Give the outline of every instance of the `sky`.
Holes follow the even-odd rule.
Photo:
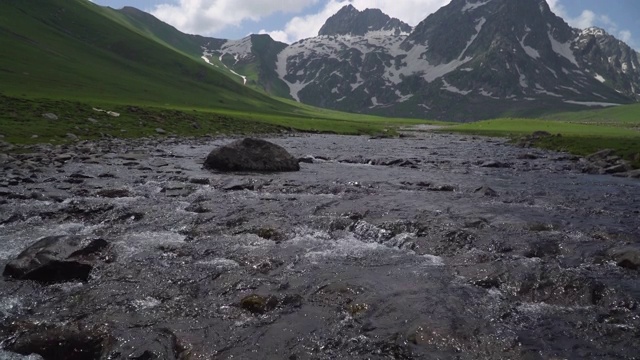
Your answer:
[[[441,7],[447,4],[449,0],[274,0],[91,0],[98,4],[115,8],[126,6],[132,6],[145,11],[187,33],[226,39],[241,39],[249,34],[268,33],[276,40],[289,43],[305,38],[315,36],[328,17],[334,14],[343,6],[351,4],[361,11],[367,8],[378,8],[387,14],[414,26]],[[553,11],[572,26],[581,29],[593,26],[601,27],[614,36],[640,51],[640,0],[546,0]]]

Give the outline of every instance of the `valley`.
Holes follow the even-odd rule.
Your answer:
[[[541,0],[454,0],[413,27],[376,9],[359,10],[349,4],[330,17],[315,36],[288,45],[263,34],[232,40],[186,34],[136,8],[110,9],[85,0],[0,0],[0,268],[0,360],[224,359],[574,359],[636,359],[640,346],[640,210],[640,54],[600,28],[573,29]],[[264,138],[291,153],[295,172],[222,172],[204,168],[208,152],[245,137]]]

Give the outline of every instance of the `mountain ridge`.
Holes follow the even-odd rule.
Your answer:
[[[289,86],[293,98],[304,103],[347,111],[399,116],[427,117],[439,119],[472,120],[500,116],[505,114],[520,115],[530,114],[538,109],[571,110],[587,106],[631,103],[639,99],[640,67],[637,54],[621,42],[605,47],[600,38],[605,35],[587,34],[580,38],[581,31],[572,28],[562,19],[553,14],[545,0],[528,0],[518,1],[492,0],[484,1],[455,0],[432,14],[414,28],[410,34],[321,35],[291,44],[278,57],[279,75]],[[579,46],[584,37],[596,37],[589,40],[592,45],[589,57]],[[456,24],[456,32],[451,31],[451,24]],[[339,13],[353,10],[344,8]]]
[[[601,29],[574,30],[565,21],[553,14],[544,0],[454,0],[412,28],[376,9],[357,10],[350,5],[344,7],[328,20],[317,36],[289,44],[279,43],[267,35],[252,35],[240,40],[217,39],[185,34],[149,14],[130,7],[117,10],[99,7],[104,14],[140,36],[148,37],[218,73],[226,75],[232,80],[234,91],[249,94],[247,87],[266,94],[293,99],[302,103],[336,110],[386,116],[466,121],[502,116],[536,116],[553,112],[585,109],[589,107],[633,103],[640,99],[640,54]],[[165,67],[168,63],[143,56],[144,51],[122,41],[116,41],[105,49],[135,63]],[[181,65],[168,73],[181,69],[183,74],[197,80],[199,75]]]

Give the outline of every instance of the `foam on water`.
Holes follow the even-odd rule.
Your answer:
[[[535,314],[542,314],[559,312],[564,311],[574,311],[583,310],[591,308],[591,306],[565,306],[550,304],[542,302],[536,303],[523,303],[516,307],[520,311]]]
[[[0,249],[0,260],[5,259],[10,259],[14,258],[26,248],[42,238],[50,236],[67,235],[89,235],[95,232],[100,226],[90,226],[80,223],[71,222],[69,223],[63,223],[53,228],[46,225],[38,226],[24,227],[20,230],[13,232],[9,229],[0,236],[0,243],[2,246]]]
[[[148,296],[147,298],[135,300],[133,302],[133,306],[137,309],[135,310],[147,309],[155,307],[161,305],[161,301],[155,298]]]
[[[235,261],[230,259],[222,258],[216,258],[216,259],[205,261],[199,261],[195,263],[198,265],[210,267],[214,267],[219,270],[228,270],[239,267],[240,265]]]
[[[0,359],[5,360],[43,360],[43,358],[39,355],[35,354],[27,355],[27,356],[19,354],[7,352],[3,350],[0,350]]]
[[[22,306],[22,299],[18,297],[14,296],[8,296],[0,299],[0,313],[3,319],[13,314],[17,311],[19,311]]]
[[[159,246],[182,245],[185,243],[186,236],[174,232],[166,231],[155,232],[148,231],[142,232],[126,234],[114,242],[120,249],[118,253],[125,256],[130,256],[145,250],[156,248]]]

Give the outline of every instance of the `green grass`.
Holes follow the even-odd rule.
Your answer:
[[[595,110],[589,110],[574,112],[562,113],[545,116],[545,119],[553,120],[576,123],[595,124],[607,124],[613,126],[631,127],[640,128],[640,104],[632,104],[630,105],[626,105]]]
[[[612,118],[611,123],[606,125],[596,124],[583,124],[554,120],[518,119],[497,119],[464,124],[445,128],[443,131],[490,136],[507,137],[515,141],[536,131],[544,131],[557,136],[545,137],[532,140],[535,146],[547,149],[567,152],[578,155],[587,155],[603,149],[613,149],[620,156],[630,161],[635,168],[640,168],[640,162],[637,157],[640,152],[640,132],[633,128],[635,122],[616,121]]]
[[[262,108],[264,112],[292,111],[293,107],[243,86],[200,60],[193,59],[114,20],[113,12],[83,0],[37,0],[29,1],[7,0],[0,2],[0,46],[2,53],[0,60],[0,81],[4,95],[29,98],[71,99],[90,102],[129,103],[160,106],[194,106],[224,109]]]
[[[84,140],[96,139],[106,136],[124,138],[173,135],[184,136],[199,136],[229,134],[277,133],[283,131],[301,131],[344,134],[395,134],[395,128],[399,126],[425,123],[424,121],[405,119],[391,119],[342,113],[326,110],[320,110],[310,107],[302,107],[289,114],[273,114],[248,111],[233,111],[221,109],[146,106],[138,104],[98,103],[90,103],[71,100],[36,99],[17,98],[0,95],[0,109],[7,110],[0,113],[0,135],[4,136],[3,140],[16,144],[47,143],[62,143],[69,142],[68,132]],[[94,108],[117,112],[121,116],[113,117],[103,112],[94,111]],[[58,116],[59,120],[49,120],[43,117],[44,113],[53,113]],[[157,134],[157,127],[165,130],[167,134]]]

